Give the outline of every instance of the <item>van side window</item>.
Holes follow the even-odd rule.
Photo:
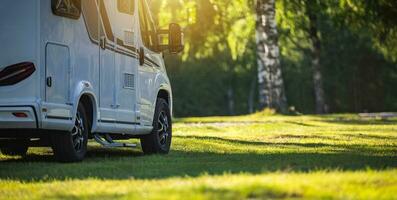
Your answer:
[[[134,42],[135,42],[134,18],[135,8],[135,0],[117,0],[117,11],[112,15],[109,16],[114,36],[116,37],[116,42],[118,45],[126,47],[126,48],[135,46]],[[116,1],[113,0],[109,0],[104,4],[108,4],[108,10],[109,9],[113,8],[109,5],[111,5],[112,1],[116,2]]]
[[[155,27],[146,4],[144,0],[139,0],[139,16],[141,32],[141,35],[144,45],[148,48],[153,51],[158,51],[157,45],[158,43],[156,31]]]
[[[100,37],[98,31],[98,27],[100,27],[100,32],[102,33],[104,32],[103,27],[99,22],[99,14],[97,10],[97,7],[96,0],[83,0],[82,3],[82,11],[84,18],[84,19],[90,39],[94,41],[94,42],[98,42]]]
[[[131,15],[134,15],[135,4],[134,0],[117,0],[117,7],[119,12]]]
[[[56,15],[73,19],[79,19],[81,14],[81,0],[51,0],[51,5],[53,13]]]

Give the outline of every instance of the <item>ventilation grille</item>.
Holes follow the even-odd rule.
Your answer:
[[[134,89],[134,75],[132,74],[124,73],[124,88]]]
[[[130,30],[124,30],[124,41],[125,45],[129,46],[133,46],[134,44],[134,32]]]

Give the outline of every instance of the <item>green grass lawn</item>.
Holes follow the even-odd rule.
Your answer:
[[[75,199],[230,199],[397,199],[397,119],[383,120],[363,120],[354,115],[305,116],[267,116],[260,113],[251,116],[231,117],[189,118],[175,120],[172,152],[165,156],[143,156],[140,149],[104,149],[93,143],[90,144],[90,150],[86,160],[82,163],[62,164],[55,162],[51,156],[51,150],[46,148],[31,148],[26,158],[0,156],[0,199],[56,199],[60,198]]]

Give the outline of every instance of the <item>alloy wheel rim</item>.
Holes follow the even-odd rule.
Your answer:
[[[78,152],[82,150],[84,142],[84,133],[85,129],[84,127],[84,123],[79,112],[78,112],[76,116],[76,119],[75,124],[71,132],[74,149]]]
[[[161,146],[165,146],[166,145],[169,138],[170,132],[169,134],[169,129],[170,125],[169,124],[169,120],[167,114],[163,111],[159,113],[158,124],[157,132],[158,130],[159,141]]]

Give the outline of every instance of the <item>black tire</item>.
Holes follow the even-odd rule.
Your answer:
[[[71,132],[64,132],[57,134],[51,135],[52,147],[53,151],[56,159],[61,162],[79,162],[83,160],[87,152],[88,134],[90,130],[89,127],[89,122],[83,104],[80,103],[76,115],[75,126]]]
[[[153,122],[153,129],[151,134],[143,136],[141,139],[141,143],[142,149],[145,154],[168,154],[170,150],[172,138],[172,121],[170,113],[170,109],[168,104],[163,98],[158,98],[156,104],[155,112]]]
[[[1,152],[3,155],[12,156],[26,156],[29,146],[28,145],[29,140],[9,140],[7,146],[4,146],[0,148]]]

